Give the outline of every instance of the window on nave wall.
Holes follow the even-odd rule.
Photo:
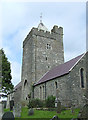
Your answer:
[[[44,101],[45,94],[44,89],[44,85],[43,87],[43,99]]]
[[[40,85],[40,99],[42,99],[42,87]]]
[[[27,80],[25,80],[24,84],[24,88],[27,84]]]
[[[58,87],[57,82],[55,82],[55,86],[57,90]]]
[[[82,67],[80,70],[80,74],[81,84],[81,88],[84,88],[85,87],[84,82],[84,69]]]

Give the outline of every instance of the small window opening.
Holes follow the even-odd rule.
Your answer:
[[[27,96],[26,99],[27,101]]]
[[[47,61],[47,56],[46,59]]]
[[[50,44],[47,44],[47,49],[50,49],[51,48]]]
[[[81,87],[84,88],[84,69],[82,68],[81,67],[80,71],[81,83]]]
[[[40,100],[42,97],[42,87],[40,85]]]
[[[55,82],[56,90],[58,88],[57,83],[58,82]]]
[[[44,85],[43,87],[43,100],[44,98]]]
[[[24,88],[27,83],[27,80],[25,80],[24,84]]]

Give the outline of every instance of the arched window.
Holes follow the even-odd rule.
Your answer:
[[[44,92],[45,94],[44,89],[44,85],[43,87],[43,100],[45,96],[44,95],[45,95]]]
[[[46,59],[47,61],[47,56]]]
[[[55,84],[56,90],[58,88],[57,83],[56,81]]]
[[[40,85],[40,99],[42,99],[42,87]]]
[[[27,82],[27,80],[25,80],[24,84],[24,88],[26,86]]]
[[[82,68],[81,67],[80,71],[81,83],[81,88],[82,88],[86,87],[84,85],[84,69]]]

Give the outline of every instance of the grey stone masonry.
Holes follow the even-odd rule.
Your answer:
[[[29,33],[25,39],[23,43],[23,53],[22,70],[22,98],[23,100],[27,100],[28,94],[30,94],[31,93],[32,85],[38,81],[44,74],[52,68],[60,64],[64,63],[64,58],[63,41],[63,29],[62,27],[54,26],[51,32],[46,31],[45,33],[43,30],[38,30],[38,28],[32,28],[32,29]]]
[[[86,72],[88,68],[86,66],[86,58],[88,54],[87,52],[79,61],[75,66],[73,66],[69,72],[70,73],[68,73],[64,75],[53,79],[40,84],[36,86],[35,85],[34,92],[34,98],[39,98],[43,100],[45,100],[48,96],[52,95],[57,97],[61,101],[62,105],[70,107],[72,106],[79,107],[81,106],[82,107],[86,104],[88,103],[88,95],[87,91],[88,89],[87,87],[88,83]],[[84,87],[82,87],[81,78],[80,70],[82,69],[84,70],[83,75],[84,83]],[[56,89],[56,84],[55,84],[57,81],[57,87]]]

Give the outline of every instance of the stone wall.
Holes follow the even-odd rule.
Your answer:
[[[76,107],[81,106],[83,106],[85,103],[85,98],[84,98],[86,91],[86,84],[88,84],[87,82],[86,75],[86,56],[85,56],[76,64],[77,65],[73,67],[69,73],[70,74],[67,74],[58,78],[56,78],[52,80],[48,81],[45,83],[43,83],[39,85],[35,86],[34,91],[34,98],[46,99],[48,96],[52,95],[58,97],[62,104],[66,106],[66,105],[68,106],[75,105]],[[80,69],[83,68],[84,68],[84,83],[85,87],[83,89],[81,86]],[[57,87],[58,87],[56,90],[56,81],[57,83]],[[43,89],[44,87],[44,91]]]
[[[70,85],[70,91],[71,95],[70,93],[71,100],[74,102],[72,103],[76,105],[76,103],[80,105],[81,106],[83,106],[85,104],[85,100],[86,86],[87,82],[86,75],[86,54],[76,65],[71,71],[69,75],[69,80],[70,82],[68,84],[68,88]],[[81,78],[80,71],[82,67],[84,70],[84,76],[83,74],[84,78],[84,88],[81,87]]]
[[[34,48],[33,43],[33,39],[31,38],[30,37],[26,44],[23,48],[23,54],[22,69],[22,75],[21,79],[22,83],[22,99],[25,100],[26,100],[26,98],[31,91],[32,77],[32,72],[33,74],[32,69],[33,55],[33,46]]]
[[[62,27],[54,26],[52,30],[51,29],[51,33],[49,32],[44,32],[43,30],[39,30],[36,28],[32,28],[32,29],[25,39],[23,43],[23,53],[22,70],[22,99],[25,100],[26,100],[27,95],[31,93],[32,85],[38,81],[45,73],[55,66],[59,65],[60,64],[64,63],[64,59],[63,42],[63,29]]]
[[[22,91],[22,87],[20,86],[19,88],[15,90],[14,95],[14,106],[18,105],[16,104],[21,104],[21,99]]]
[[[35,86],[34,91],[34,98],[40,98],[40,92],[42,91],[42,95],[41,99],[45,99],[49,96],[52,95],[58,97],[63,104],[65,104],[66,100],[70,101],[68,100],[70,99],[66,97],[69,96],[67,94],[69,93],[69,89],[67,89],[67,84],[69,75],[67,75],[69,74],[65,75],[61,77],[48,81],[45,83],[41,84],[37,86]],[[56,83],[57,81],[57,86],[58,86],[56,89]],[[43,91],[43,85],[45,89],[44,88],[44,92]],[[40,89],[41,86],[41,91]],[[43,92],[44,94],[43,96]]]

